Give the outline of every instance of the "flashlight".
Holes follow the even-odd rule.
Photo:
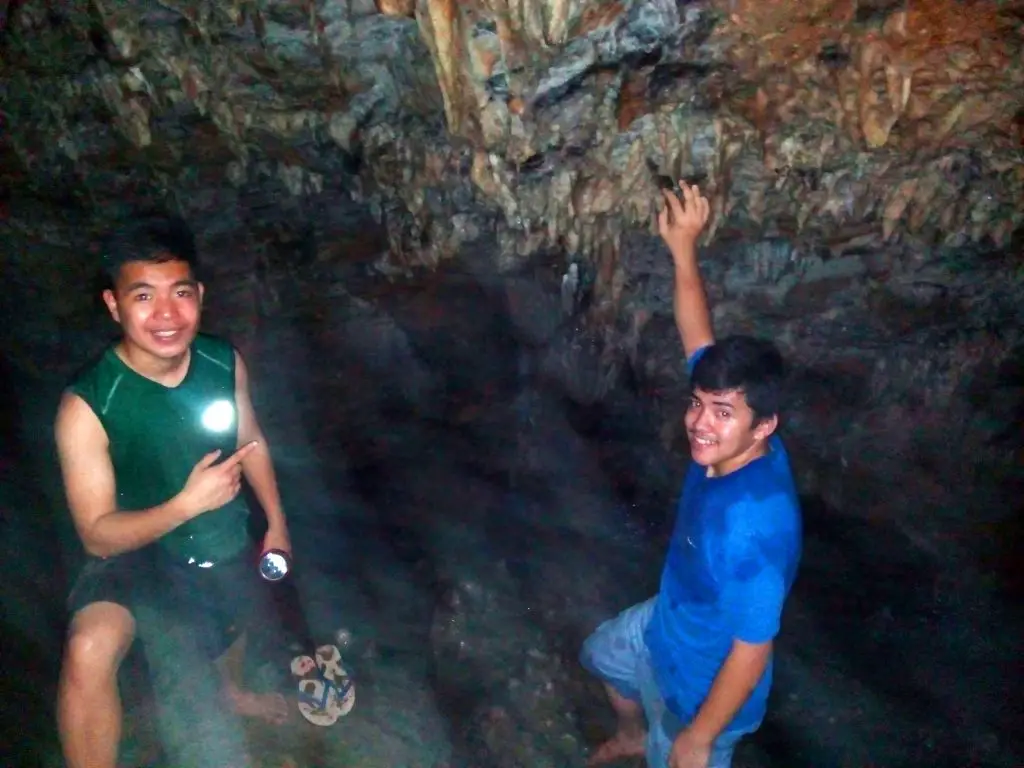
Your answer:
[[[225,399],[220,399],[209,404],[203,411],[201,415],[201,422],[203,427],[210,432],[219,433],[227,432],[235,423],[235,409],[231,402]]]
[[[291,563],[288,554],[282,550],[276,549],[272,549],[265,552],[262,556],[259,562],[259,570],[261,577],[270,582],[276,582],[282,580],[289,572]]]

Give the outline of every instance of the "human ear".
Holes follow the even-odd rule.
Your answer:
[[[105,304],[114,321],[120,323],[119,312],[115,295],[113,290],[109,289],[105,289],[102,294],[102,297]]]
[[[754,428],[754,434],[756,439],[760,441],[768,439],[775,431],[778,425],[778,415],[774,413],[771,417],[761,420]]]

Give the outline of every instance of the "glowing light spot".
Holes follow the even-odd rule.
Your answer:
[[[278,550],[270,550],[262,556],[259,566],[260,573],[265,580],[272,581],[277,581],[284,578],[287,574],[289,570],[289,561],[285,553]]]
[[[235,414],[233,406],[229,400],[219,400],[210,404],[204,411],[202,415],[202,424],[205,429],[214,432],[224,432],[230,429],[234,423]]]

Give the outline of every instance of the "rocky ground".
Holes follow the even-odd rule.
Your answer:
[[[211,327],[237,338],[251,358],[257,400],[276,456],[298,559],[295,607],[318,640],[331,640],[340,628],[352,633],[345,655],[360,687],[354,713],[328,730],[301,722],[252,735],[269,766],[288,756],[304,767],[576,766],[611,724],[597,690],[575,663],[579,643],[600,620],[654,590],[685,458],[659,436],[660,421],[647,396],[619,383],[598,402],[579,404],[514,321],[507,287],[466,271],[445,270],[404,287],[347,275],[345,286],[318,282],[313,272],[274,273],[261,287],[277,297],[253,318],[224,301],[210,309]],[[864,515],[858,487],[847,487],[839,507],[816,494],[805,497],[807,538],[803,568],[785,618],[770,716],[762,730],[738,751],[736,764],[747,767],[930,766],[1012,768],[1023,763],[1018,645],[1024,623],[1005,570],[980,567],[978,558],[954,561],[908,536],[899,513]],[[11,418],[4,442],[3,562],[16,563],[4,580],[5,766],[56,765],[51,706],[61,619],[51,517],[59,498],[47,442],[50,413],[61,373],[103,337],[94,323],[61,351],[28,397],[25,378],[14,378],[6,401],[22,400],[21,418]],[[146,694],[130,693],[136,756],[147,755]],[[940,517],[968,516],[969,509],[941,509]],[[874,499],[886,489],[863,488],[863,497]]]

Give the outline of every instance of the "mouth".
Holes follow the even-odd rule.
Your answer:
[[[690,435],[690,441],[692,446],[698,449],[706,449],[712,447],[718,443],[714,439],[694,435]]]
[[[158,341],[171,341],[175,340],[182,335],[182,329],[174,329],[172,330],[168,330],[152,331],[151,333]]]

